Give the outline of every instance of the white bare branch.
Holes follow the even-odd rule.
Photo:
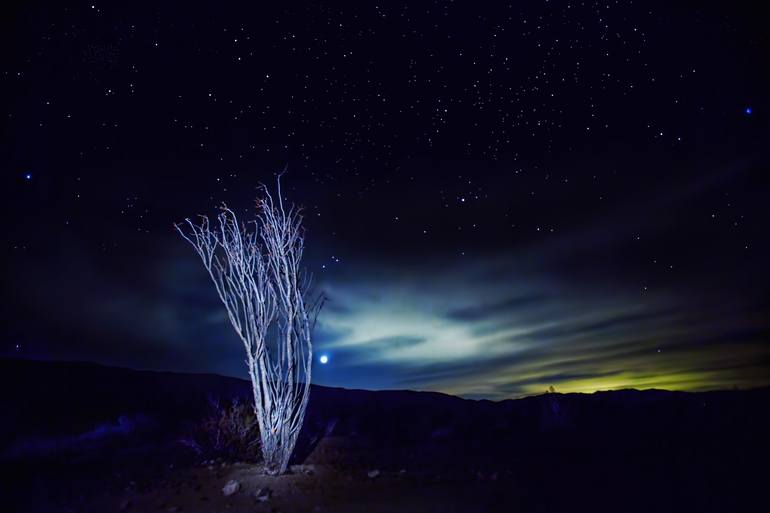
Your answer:
[[[247,225],[240,225],[235,213],[224,205],[217,219],[217,226],[212,228],[207,217],[201,216],[198,225],[188,219],[174,227],[195,249],[212,280],[233,327],[244,345],[247,355],[246,361],[253,388],[255,414],[259,424],[262,450],[267,474],[280,474],[285,472],[303,422],[310,391],[312,363],[312,331],[323,301],[323,296],[311,297],[311,279],[300,266],[304,245],[301,211],[292,206],[285,210],[281,195],[279,175],[277,205],[266,186],[260,187],[264,195],[257,200],[258,218]]]

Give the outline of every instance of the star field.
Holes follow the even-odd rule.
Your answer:
[[[409,387],[496,398],[532,393],[547,388],[582,391],[629,386],[695,389],[768,384],[767,226],[768,106],[767,35],[750,2],[713,2],[551,1],[533,4],[448,1],[320,4],[301,2],[234,7],[140,2],[125,6],[87,2],[66,7],[42,2],[13,6],[3,31],[1,156],[8,211],[6,297],[12,303],[3,353],[26,357],[87,359],[132,366],[243,374],[238,348],[206,281],[170,228],[171,223],[226,203],[245,213],[252,207],[257,185],[286,167],[285,195],[303,207],[308,231],[307,264],[331,299],[319,322],[318,347],[329,359],[317,374],[320,383],[371,388]]]

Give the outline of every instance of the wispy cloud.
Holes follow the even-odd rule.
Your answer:
[[[350,274],[322,284],[337,307],[323,313],[321,326],[339,335],[322,340],[322,350],[343,355],[336,367],[323,370],[321,382],[343,386],[350,372],[380,373],[381,388],[410,388],[435,390],[475,397],[503,398],[541,392],[552,386],[564,392],[633,387],[651,387],[692,390],[756,384],[762,356],[767,354],[768,334],[759,317],[740,302],[729,306],[690,300],[662,287],[655,294],[611,284],[613,277],[598,278],[594,284],[561,282],[547,268],[553,263],[543,257],[539,266],[532,250],[523,258],[501,253],[469,262],[437,260],[431,272],[418,266],[410,269],[366,262],[352,269]],[[758,328],[734,330],[737,318],[740,325]],[[724,354],[734,351],[735,357],[724,363]]]

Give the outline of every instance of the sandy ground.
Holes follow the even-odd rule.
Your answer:
[[[223,511],[244,512],[386,512],[393,511],[410,512],[490,511],[491,504],[481,505],[477,498],[485,495],[484,487],[476,483],[471,491],[465,483],[417,478],[411,478],[406,474],[382,474],[372,479],[365,474],[345,473],[323,466],[315,466],[309,476],[297,468],[289,475],[274,477],[263,475],[259,467],[243,464],[197,468],[182,471],[156,489],[143,492],[128,490],[123,496],[104,498],[89,506],[91,511],[190,512],[219,512]],[[232,480],[238,483],[239,491],[229,496],[223,494],[223,487]]]
[[[508,511],[516,499],[514,481],[511,475],[481,474],[465,469],[447,469],[447,473],[415,472],[406,468],[388,471],[366,466],[350,465],[331,456],[340,452],[340,441],[332,438],[322,442],[304,465],[295,465],[287,475],[275,477],[265,475],[259,465],[243,463],[205,462],[197,466],[167,470],[163,479],[147,483],[129,482],[121,493],[111,492],[92,498],[75,510],[99,512],[123,511],[134,512],[284,512],[288,513],[385,512],[445,512]],[[223,491],[227,483],[237,483],[237,492],[227,495]]]

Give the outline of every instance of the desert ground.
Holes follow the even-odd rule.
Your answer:
[[[687,393],[631,390],[590,394],[551,394],[500,402],[467,400],[442,394],[401,391],[376,392],[314,387],[307,416],[289,473],[277,478],[263,474],[258,458],[212,457],[183,442],[207,409],[207,397],[248,396],[248,382],[219,376],[145,372],[83,364],[1,360],[2,397],[6,420],[2,425],[0,456],[2,512],[397,512],[756,511],[761,503],[770,428],[769,390]]]

